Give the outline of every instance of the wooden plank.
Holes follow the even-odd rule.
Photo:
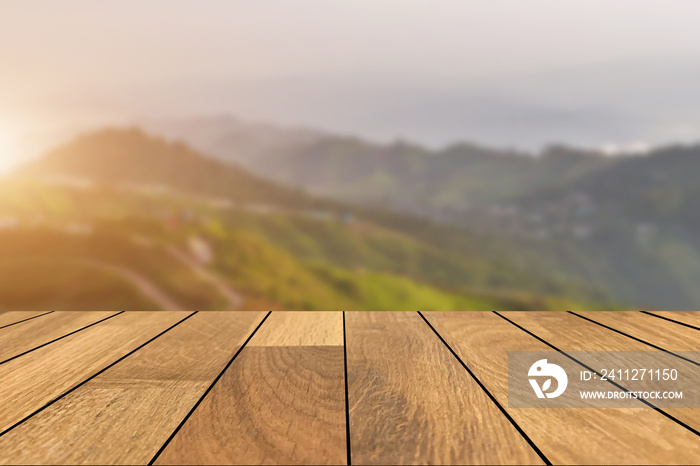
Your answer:
[[[28,319],[39,318],[44,315],[48,315],[52,313],[51,311],[7,311],[0,314],[0,331],[4,327],[11,326]]]
[[[655,311],[649,313],[689,325],[696,327],[700,327],[700,312],[696,311]]]
[[[40,464],[51,463],[74,464],[146,464],[150,461],[264,317],[264,312],[202,312],[194,316],[164,335],[98,376],[0,438],[0,464]]]
[[[342,313],[282,313],[274,311],[157,459],[156,464],[343,464],[346,459],[344,371],[343,348],[332,335],[342,334]]]
[[[9,359],[78,330],[107,318],[116,314],[116,312],[64,312],[51,313],[40,318],[28,320],[4,329],[0,333],[0,365]]]
[[[417,313],[385,312],[354,312],[346,314],[346,330],[352,463],[360,464],[542,464],[542,460],[421,318]]]
[[[647,409],[517,409],[507,408],[508,412],[551,462],[567,464],[601,464],[694,463],[700,455],[700,445],[696,436],[654,410]],[[479,312],[437,313],[429,312],[425,316],[453,349],[504,407],[508,402],[508,351],[554,351],[546,345],[492,313]]]
[[[500,313],[511,320],[563,351],[657,351],[649,346],[564,312],[524,312],[510,311]],[[666,408],[665,411],[696,430],[700,430],[700,410],[688,408]],[[679,359],[679,366],[687,365],[687,362]],[[693,366],[692,370],[697,369]]]
[[[700,333],[696,330],[656,318],[656,317],[633,311],[623,312],[581,312],[575,313],[594,321],[630,335],[670,351],[700,351]]]
[[[252,346],[338,346],[343,344],[342,314],[338,312],[300,312],[274,312],[274,319],[262,327],[257,335],[248,345]]]
[[[64,393],[74,387],[120,358],[186,317],[190,313],[154,311],[156,312],[128,312],[117,316],[107,321],[13,360],[0,366],[0,428],[2,432]]]

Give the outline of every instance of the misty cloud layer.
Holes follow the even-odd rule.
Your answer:
[[[525,2],[475,1],[471,2],[341,1],[238,2],[132,1],[93,2],[76,0],[53,4],[9,0],[0,5],[0,59],[3,64],[0,127],[17,134],[126,122],[139,119],[229,114],[245,119],[309,126],[381,140],[406,139],[436,147],[457,140],[536,149],[553,142],[596,147],[607,145],[638,147],[699,140],[699,99],[694,89],[700,75],[700,33],[695,22],[700,4],[681,1],[582,1],[536,0]]]

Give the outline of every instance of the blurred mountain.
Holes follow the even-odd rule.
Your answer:
[[[157,190],[167,189],[206,196],[223,198],[228,201],[278,205],[283,206],[312,206],[319,202],[297,189],[288,188],[258,177],[235,165],[229,164],[204,156],[180,142],[169,142],[161,138],[151,136],[138,129],[107,129],[84,135],[51,151],[44,156],[20,168],[16,174],[58,178],[65,177],[89,180],[93,182],[107,182],[134,188]]]
[[[180,139],[224,160],[237,163],[263,176],[316,193],[349,201],[379,204],[410,212],[429,214],[436,210],[460,212],[475,206],[511,200],[535,190],[567,184],[575,178],[607,167],[612,160],[598,153],[561,147],[551,147],[539,158],[520,151],[491,149],[465,143],[456,144],[440,150],[432,150],[413,144],[400,141],[387,145],[376,144],[353,137],[339,136],[306,130],[245,123],[231,118],[209,118],[145,124],[148,129],[175,139]]]
[[[286,129],[268,125],[248,125],[237,120],[221,118],[217,119],[190,120],[160,125],[168,128],[168,136],[194,142],[209,153],[223,160],[240,164],[264,177],[326,196],[353,202],[367,203],[454,221],[467,216],[509,210],[517,217],[518,212],[544,214],[544,208],[560,202],[569,203],[575,198],[595,209],[600,219],[605,216],[637,222],[666,222],[700,228],[700,214],[693,205],[700,188],[700,146],[668,146],[639,156],[611,157],[596,151],[557,146],[551,146],[539,155],[511,150],[501,150],[460,143],[437,151],[401,141],[386,145],[376,144],[357,138],[332,135],[308,130]]]
[[[700,292],[695,284],[700,280],[700,212],[696,207],[700,186],[700,146],[670,146],[635,155],[613,157],[599,152],[554,145],[538,155],[510,150],[493,149],[462,143],[435,151],[410,143],[378,144],[351,137],[309,132],[309,138],[294,138],[295,130],[276,128],[268,134],[285,134],[278,144],[264,144],[265,127],[258,126],[253,137],[246,137],[246,124],[237,120],[234,132],[221,120],[215,137],[199,139],[199,145],[220,159],[237,162],[259,175],[335,199],[407,213],[455,227],[466,237],[476,234],[483,244],[498,244],[480,257],[507,257],[507,263],[599,290],[627,304],[675,309],[693,309],[700,306]],[[460,249],[448,228],[422,236],[433,244],[441,242],[453,249]],[[427,231],[426,227],[413,222],[412,226],[400,225],[402,231]]]
[[[432,152],[417,146],[401,142],[386,146],[370,145],[358,140],[329,138],[304,147],[295,149],[289,153],[269,154],[250,164],[251,169],[291,185],[303,187],[311,191],[347,200],[380,204],[414,213],[463,212],[473,207],[488,205],[519,198],[535,190],[564,185],[579,176],[596,171],[607,164],[607,160],[597,155],[561,148],[554,148],[537,158],[511,151],[491,150],[468,144],[453,145],[443,150]]]
[[[287,128],[265,123],[249,123],[230,116],[191,118],[176,120],[142,120],[137,122],[137,126],[143,128],[152,134],[157,134],[173,141],[184,141],[192,147],[208,154],[219,155],[225,160],[247,166],[255,163],[256,159],[263,157],[269,154],[287,151],[295,147],[302,147],[327,137],[323,132],[305,128]]]
[[[260,306],[310,310],[337,309],[402,310],[591,309],[611,305],[608,295],[543,271],[530,271],[512,260],[511,243],[415,217],[374,208],[360,208],[312,196],[254,176],[236,165],[209,158],[181,143],[167,141],[135,129],[125,130],[109,129],[85,135],[46,154],[0,182],[0,241],[8,259],[2,268],[8,279],[0,291],[0,308],[62,307],[120,306],[124,308],[154,306],[154,297],[162,302],[211,309],[235,307],[230,298],[233,292],[220,293],[215,290],[234,286],[242,295],[245,310]],[[44,277],[41,294],[33,294],[32,277]],[[133,286],[149,289],[160,288],[162,292],[143,297]],[[79,280],[59,280],[61,267]]]
[[[386,145],[311,131],[241,123],[231,119],[215,119],[177,125],[202,148],[210,141],[220,151],[215,158],[175,140],[176,127],[163,139],[136,129],[110,129],[84,135],[18,170],[12,179],[40,180],[19,195],[4,194],[0,214],[9,215],[11,226],[19,214],[30,224],[37,215],[59,216],[59,229],[73,230],[75,225],[128,222],[166,223],[166,230],[149,241],[187,241],[187,234],[206,238],[220,260],[228,257],[238,265],[220,263],[216,272],[229,275],[250,292],[280,306],[321,309],[341,303],[359,308],[426,305],[434,298],[441,309],[498,306],[518,309],[556,306],[547,299],[565,299],[566,306],[614,302],[667,309],[693,309],[700,305],[700,218],[694,202],[700,194],[700,148],[679,146],[656,150],[646,156],[616,157],[563,147],[552,147],[538,156],[459,143],[437,152],[403,142]],[[133,226],[124,227],[127,237],[135,233]],[[74,186],[89,186],[89,196]],[[210,231],[212,222],[219,225],[216,235]]]
[[[536,206],[548,202],[569,198],[573,195],[585,200],[596,212],[598,218],[624,218],[634,222],[655,223],[689,228],[700,231],[700,212],[697,208],[697,200],[700,193],[700,146],[695,145],[687,146],[670,146],[652,151],[646,156],[623,158],[607,164],[606,168],[593,173],[585,173],[561,186],[543,186],[523,199],[523,205]]]

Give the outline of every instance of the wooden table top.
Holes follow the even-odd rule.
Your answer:
[[[0,317],[0,464],[579,464],[700,463],[700,409],[572,409],[517,409],[508,407],[508,351],[700,351],[700,313],[628,312],[567,313],[563,312],[455,312],[449,313],[345,312],[1,312]]]

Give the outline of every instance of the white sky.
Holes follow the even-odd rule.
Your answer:
[[[689,0],[390,0],[98,0],[1,0],[0,5],[0,149],[13,134],[80,121],[121,117],[230,113],[253,118],[314,125],[381,138],[400,137],[436,144],[463,137],[494,144],[535,145],[555,139],[577,143],[634,142],[697,137],[693,110],[698,102],[688,98],[700,69],[700,2]],[[604,127],[592,129],[591,122],[601,121],[599,115],[612,121]],[[659,112],[664,114],[663,122],[653,122]]]

